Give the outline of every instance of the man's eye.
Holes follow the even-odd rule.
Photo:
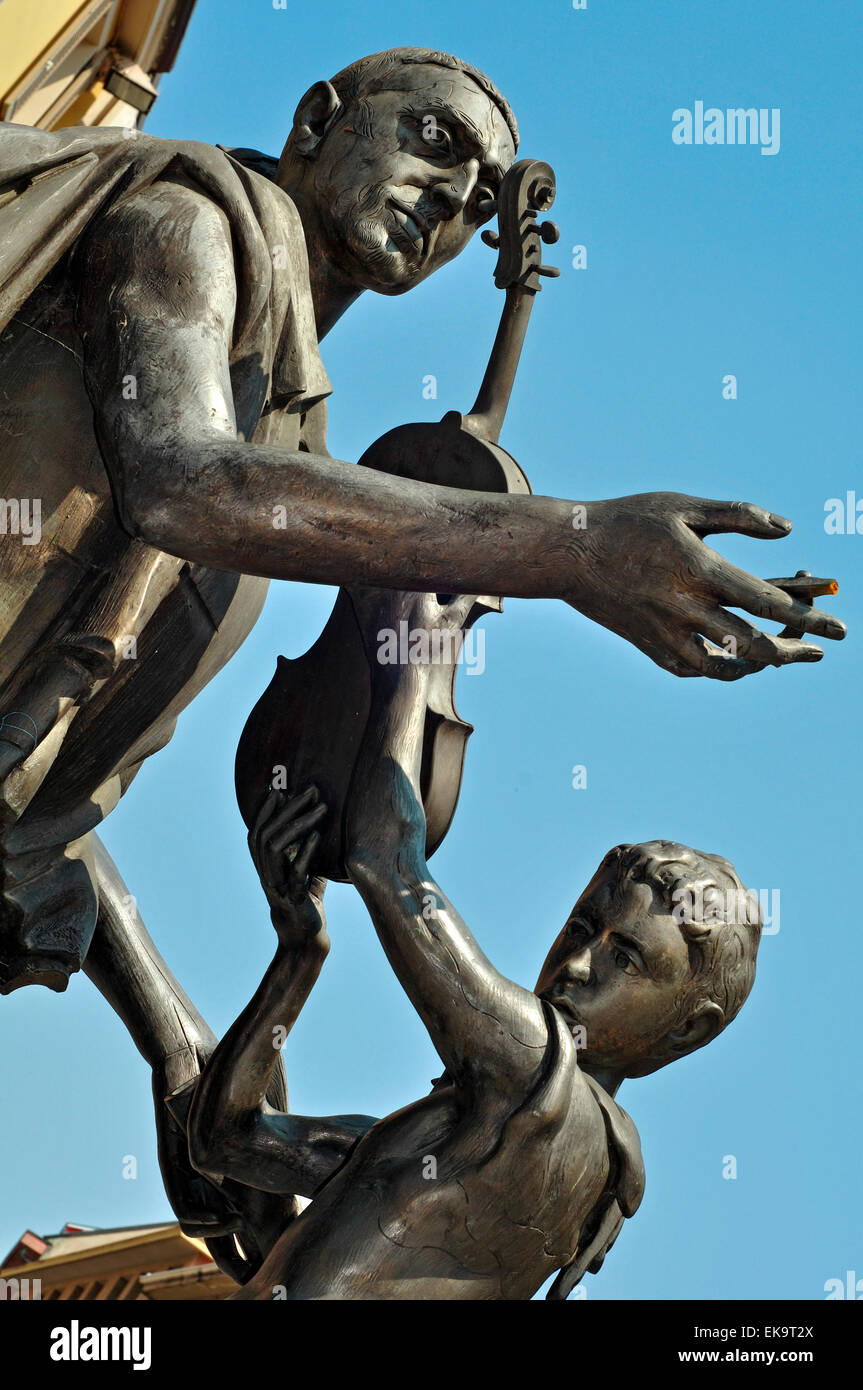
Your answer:
[[[422,127],[422,134],[424,141],[435,149],[436,153],[451,153],[453,149],[453,142],[449,131],[432,116],[423,118]]]
[[[629,969],[634,965],[627,953],[617,948],[614,953],[614,959],[615,963],[620,969],[625,971]]]

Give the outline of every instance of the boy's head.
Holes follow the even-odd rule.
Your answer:
[[[672,842],[656,841],[632,846],[620,845],[608,853],[577,903],[542,967],[535,991],[563,1013],[579,1042],[581,1065],[618,1079],[645,1075],[711,1041],[736,1016],[752,986],[761,927],[757,898],[745,889],[729,861]]]

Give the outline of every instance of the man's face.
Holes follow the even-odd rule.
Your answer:
[[[656,1046],[678,1022],[678,1003],[691,982],[691,966],[686,941],[672,915],[660,906],[649,884],[635,882],[629,873],[638,854],[624,845],[607,856],[579,900],[545,960],[535,992],[555,1006],[574,1030],[580,1024],[586,1032],[586,1045],[578,1055],[583,1066],[597,1065],[624,1072],[655,1052]]]
[[[482,201],[496,196],[502,177],[515,159],[512,136],[498,108],[467,75],[431,66],[403,66],[397,89],[363,96],[361,106],[344,112],[327,133],[315,157],[312,174],[317,214],[332,254],[358,286],[389,294],[402,294],[459,253],[490,214],[481,212]]]

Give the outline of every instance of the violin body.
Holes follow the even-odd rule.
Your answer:
[[[314,872],[337,881],[346,881],[344,819],[356,759],[369,717],[371,698],[371,670],[378,657],[377,632],[364,629],[349,588],[341,588],[328,623],[311,649],[298,659],[278,658],[275,676],[248,718],[236,752],[235,779],[239,807],[247,826],[251,826],[275,777],[290,795],[313,783],[330,812],[320,829],[321,839]],[[438,424],[423,423],[401,426],[380,437],[360,459],[360,465],[427,482],[482,491],[530,493],[530,485],[516,461],[499,446],[477,438],[461,425],[461,417],[453,411]],[[432,666],[423,743],[421,787],[427,823],[427,855],[431,855],[445,837],[457,806],[467,741],[473,727],[459,717],[455,703],[456,660],[446,660]],[[465,630],[486,613],[502,609],[502,600],[492,596],[477,596],[463,625]],[[443,612],[452,596],[438,595]]]

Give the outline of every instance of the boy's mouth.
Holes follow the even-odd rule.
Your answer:
[[[549,991],[545,992],[542,997],[548,1001],[556,1010],[562,1014],[570,1027],[581,1026],[581,1021],[571,1001],[567,995],[557,993],[553,986]]]

